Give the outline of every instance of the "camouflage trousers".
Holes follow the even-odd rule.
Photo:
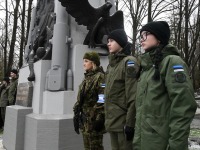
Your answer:
[[[93,133],[82,132],[83,137],[83,141],[85,150],[104,150],[103,145],[103,135],[102,133],[92,132]]]

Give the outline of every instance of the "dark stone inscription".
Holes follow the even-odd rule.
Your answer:
[[[18,87],[17,88],[16,104],[17,105],[19,105],[27,107],[31,107],[32,105],[33,88],[33,86],[32,82],[28,82],[26,83],[19,83]]]

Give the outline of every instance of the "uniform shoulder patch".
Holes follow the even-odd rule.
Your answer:
[[[183,66],[181,65],[175,65],[173,66],[174,72],[183,72],[184,70]]]
[[[135,62],[131,60],[129,60],[128,62],[127,60],[127,65],[128,67],[136,65],[135,64]]]
[[[135,78],[136,76],[136,69],[135,68],[137,64],[134,64],[136,63],[132,60],[128,60],[126,64],[127,68],[127,77],[130,78]]]

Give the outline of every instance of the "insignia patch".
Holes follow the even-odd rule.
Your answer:
[[[104,94],[100,94],[98,95],[98,99],[97,103],[104,103]]]
[[[186,81],[186,77],[184,73],[180,72],[177,72],[175,75],[175,81],[181,83],[185,82]]]
[[[128,61],[127,64],[127,66],[134,66],[135,62],[133,61]]]
[[[184,70],[182,65],[175,65],[174,67],[173,65],[174,72],[183,72]]]
[[[127,77],[131,78],[135,78],[136,76],[136,72],[134,67],[128,67],[127,70]]]

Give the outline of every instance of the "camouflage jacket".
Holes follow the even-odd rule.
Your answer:
[[[104,91],[104,75],[103,71],[101,67],[98,67],[96,70],[88,72],[85,73],[85,77],[79,87],[79,93],[78,91],[77,101],[74,106],[74,111],[76,108],[77,107],[82,107],[80,108],[84,117],[84,124],[83,130],[88,130],[85,132],[90,132],[88,131],[92,130],[92,125],[95,120],[98,119],[99,115],[104,115],[104,104],[102,103],[98,103],[99,98],[103,95]]]

